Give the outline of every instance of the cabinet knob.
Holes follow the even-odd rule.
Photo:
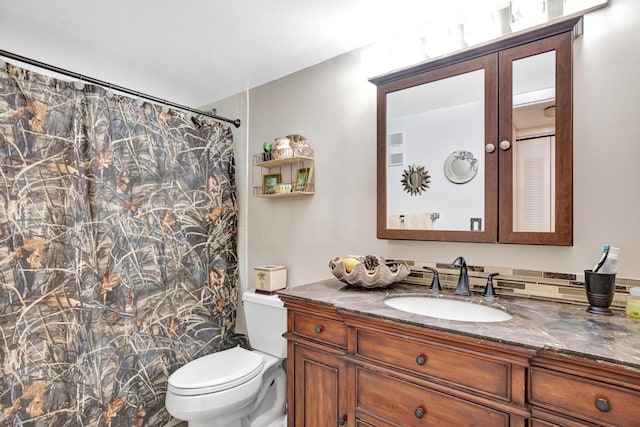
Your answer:
[[[420,355],[416,357],[416,362],[417,364],[422,366],[423,365],[426,363],[426,359],[425,356],[421,355]]]
[[[595,406],[599,411],[604,412],[610,412],[611,408],[611,407],[607,400],[605,399],[597,399],[595,402]]]
[[[504,151],[508,150],[511,146],[511,145],[510,141],[506,140],[502,140],[499,145],[502,150]]]
[[[347,416],[345,415],[341,417],[338,420],[338,424],[340,425],[344,425],[346,424]]]
[[[320,334],[322,332],[323,328],[320,326],[316,326],[314,329],[314,330],[316,334]]]
[[[496,148],[494,144],[488,143],[490,144],[486,144],[485,149],[485,150],[487,153],[491,153],[495,151],[495,147]]]
[[[414,413],[415,417],[419,419],[421,419],[424,417],[425,411],[423,408],[417,408]]]

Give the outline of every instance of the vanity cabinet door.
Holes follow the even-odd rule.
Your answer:
[[[294,373],[294,397],[295,427],[326,427],[347,425],[347,392],[346,370],[345,363],[341,357],[319,350],[300,345],[294,344],[293,354]]]

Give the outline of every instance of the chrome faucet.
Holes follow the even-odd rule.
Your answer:
[[[463,257],[459,257],[454,260],[452,265],[457,268],[460,268],[460,273],[457,285],[454,294],[464,296],[470,296],[469,283],[467,267],[466,263]]]

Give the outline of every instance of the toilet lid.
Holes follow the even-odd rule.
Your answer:
[[[257,353],[238,347],[201,357],[192,361],[175,371],[169,378],[169,386],[172,392],[182,395],[196,395],[217,392],[237,386],[250,380],[260,373],[265,362],[264,357]]]

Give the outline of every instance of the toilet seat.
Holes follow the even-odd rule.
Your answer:
[[[243,384],[260,374],[265,363],[265,358],[258,353],[238,347],[215,353],[193,360],[177,370],[170,376],[168,384],[168,392],[184,396],[192,396],[220,392]]]

